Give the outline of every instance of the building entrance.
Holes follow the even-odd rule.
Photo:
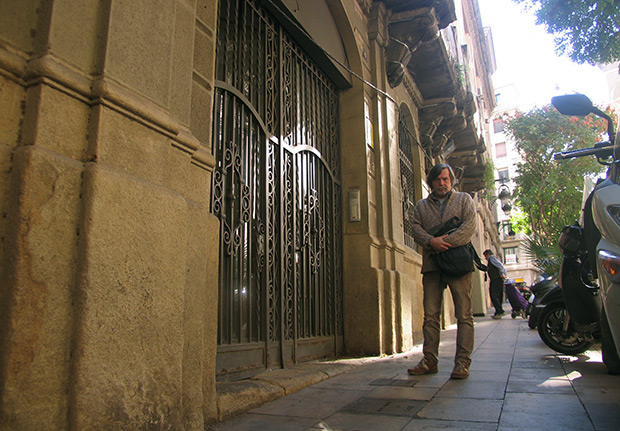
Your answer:
[[[213,152],[216,159],[212,188],[212,212],[220,218],[219,269],[218,340],[217,372],[220,377],[242,376],[269,367],[283,367],[296,362],[337,355],[342,349],[343,320],[342,313],[342,258],[340,152],[338,133],[338,97],[336,87],[258,0],[220,0],[216,58],[213,137]]]

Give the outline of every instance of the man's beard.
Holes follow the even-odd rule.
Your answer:
[[[442,186],[438,187],[432,192],[434,193],[436,197],[441,198],[446,197],[449,192],[450,191],[448,187]]]

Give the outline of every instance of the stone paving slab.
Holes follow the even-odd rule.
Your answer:
[[[506,397],[498,430],[524,430],[526,425],[533,426],[529,429],[554,430],[595,430],[586,411],[576,395],[524,393],[508,393]]]
[[[548,379],[559,378],[565,378],[565,373],[562,368],[542,368],[538,367],[530,368],[525,368],[513,367],[510,371],[510,382],[521,381],[531,382],[544,381]]]
[[[488,399],[502,400],[504,397],[506,386],[506,382],[492,382],[480,381],[468,379],[464,381],[448,381],[437,393],[437,397],[448,398]]]
[[[528,381],[522,380],[509,380],[506,391],[510,393],[526,393],[549,394],[557,394],[574,395],[574,389],[569,379],[565,375],[561,376],[544,379],[533,379]]]
[[[344,408],[347,405],[365,396],[365,392],[345,391],[318,389],[310,387],[301,390],[291,395],[271,402],[265,405],[251,411],[252,413],[313,418],[321,419],[329,416]]]
[[[439,388],[409,387],[391,387],[379,387],[370,392],[367,396],[369,398],[401,399],[420,400],[430,401],[436,394]]]
[[[480,422],[454,421],[452,420],[439,420],[417,419],[413,418],[409,423],[402,431],[435,431],[448,430],[471,431],[495,431],[497,427],[496,423]]]
[[[465,398],[434,398],[416,415],[421,418],[460,421],[497,423],[502,409],[503,400],[496,400]]]
[[[402,430],[410,421],[410,417],[397,416],[393,416],[353,413],[339,412],[321,421],[308,430],[352,431],[379,431]]]
[[[361,398],[343,408],[341,412],[357,413],[378,415],[399,416],[404,416],[410,418],[416,415],[427,403],[423,401],[408,399],[386,398]]]
[[[296,431],[309,429],[317,423],[317,419],[311,418],[305,418],[281,416],[272,416],[260,414],[247,413],[243,415],[233,418],[220,425],[216,425],[217,429],[225,430],[246,431]],[[212,426],[206,429],[214,429]]]
[[[418,381],[414,379],[394,379],[396,378],[388,379],[378,379],[371,382],[370,383],[371,386],[396,386],[409,387],[413,387]]]
[[[618,430],[620,427],[620,420],[619,416],[620,408],[620,399],[618,392],[611,396],[595,397],[591,400],[587,398],[589,395],[586,391],[583,404],[594,425],[596,430]]]

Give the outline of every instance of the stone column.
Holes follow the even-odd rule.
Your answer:
[[[147,426],[172,429],[196,429],[215,416],[214,370],[217,318],[217,264],[218,222],[209,212],[212,161],[210,136],[216,2],[205,0],[154,0],[146,8],[135,2],[30,1],[1,3],[0,34],[5,42],[0,49],[0,102],[10,127],[0,135],[2,218],[0,225],[3,240],[0,258],[2,405],[1,417],[11,429],[142,429]]]

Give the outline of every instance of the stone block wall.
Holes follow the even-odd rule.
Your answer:
[[[217,1],[205,0],[158,0],[151,2],[84,2],[76,0],[32,0],[0,4],[0,183],[0,388],[2,429],[198,429],[216,416],[214,372],[217,318],[217,266],[218,222],[209,212],[212,159],[210,150],[212,74]]]

